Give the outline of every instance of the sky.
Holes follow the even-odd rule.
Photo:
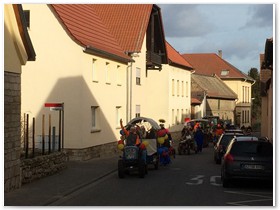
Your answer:
[[[224,59],[237,68],[247,74],[251,68],[255,68],[260,69],[259,55],[264,52],[266,39],[273,37],[274,33],[273,20],[273,4],[239,4],[201,4],[183,4],[185,3],[175,4],[165,3],[163,4],[157,4],[161,9],[164,31],[166,40],[181,54],[186,53],[218,53],[218,50],[222,50],[223,59]]]

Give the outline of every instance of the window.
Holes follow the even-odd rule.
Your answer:
[[[136,109],[135,114],[136,112],[135,117],[140,117],[140,105],[136,105]]]
[[[184,82],[182,80],[181,84],[182,83],[181,87],[182,93],[181,92],[183,98],[184,96]]]
[[[242,103],[246,102],[245,101],[245,88],[246,87],[242,86]]]
[[[97,79],[98,75],[97,74],[96,61],[94,58],[92,61],[92,81],[94,82],[98,82],[98,77]]]
[[[176,124],[175,123],[174,109],[172,109],[172,125]]]
[[[189,95],[189,91],[188,82],[186,82],[186,97],[190,96]]]
[[[141,68],[138,68],[137,66],[136,71],[136,83],[137,85],[141,85]]]
[[[180,112],[178,108],[177,111],[177,117],[176,124],[179,124],[180,120],[181,122],[180,116]]]
[[[221,76],[227,76],[229,74],[229,70],[226,69],[221,71]]]
[[[24,15],[26,22],[27,28],[30,28],[30,10],[24,10],[23,13],[24,11]]]
[[[116,106],[116,126],[119,127],[120,127],[120,124],[119,124],[121,117],[122,119],[121,114],[121,106]]]
[[[106,62],[105,70],[106,84],[111,84],[111,80],[110,75],[111,77],[110,72],[111,74],[110,69],[110,63],[108,62]]]
[[[185,110],[181,109],[181,121],[182,125],[184,122],[184,118],[185,116],[184,111]]]
[[[179,94],[180,90],[180,89],[179,85],[180,87],[179,80],[177,80],[177,96],[179,96],[180,92]]]
[[[121,72],[122,74],[121,68],[118,64],[117,66],[117,73],[116,71],[117,75],[117,85],[120,86],[122,85],[122,76]]]
[[[176,95],[175,94],[175,82],[173,78],[172,80],[172,96]]]
[[[91,132],[97,132],[101,130],[98,127],[99,111],[99,106],[92,106],[91,109],[91,113],[92,119],[91,128],[92,126]]]

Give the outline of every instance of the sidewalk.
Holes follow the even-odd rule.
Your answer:
[[[31,183],[23,185],[21,188],[8,193],[4,193],[4,206],[44,206],[48,205],[52,203],[58,199],[65,196],[70,193],[98,180],[103,177],[117,170],[117,163],[118,157],[112,157],[108,158],[99,158],[86,161],[71,161],[67,162],[67,168],[58,173],[51,176],[36,180]]]

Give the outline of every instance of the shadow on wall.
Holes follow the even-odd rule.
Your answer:
[[[56,137],[58,137],[59,127],[59,111],[49,111],[51,110],[43,105],[46,103],[64,103],[64,142],[63,144],[65,149],[85,149],[104,144],[113,143],[116,149],[116,143],[118,130],[113,130],[108,121],[115,122],[115,113],[103,113],[103,106],[113,106],[112,100],[112,96],[108,94],[102,94],[102,101],[98,101],[93,95],[94,93],[90,90],[82,76],[75,77],[71,77],[60,79],[56,83],[46,99],[42,104],[37,116],[35,117],[36,121],[36,139],[40,139],[42,135],[42,123],[43,115],[45,115],[45,121],[44,132],[45,136],[49,134],[49,115],[51,115],[51,127],[56,127]],[[99,107],[95,115],[97,120],[95,130],[93,130],[92,113],[92,107]],[[93,91],[103,91],[100,89],[92,87]],[[114,107],[111,109],[115,111]],[[114,119],[108,119],[113,117]],[[35,91],[36,87],[34,87]]]

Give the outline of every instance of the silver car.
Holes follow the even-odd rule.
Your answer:
[[[237,179],[263,180],[272,181],[273,179],[273,147],[271,143],[267,141],[251,136],[237,136],[232,139],[222,160],[221,174],[221,178],[223,187],[228,187],[232,179]]]

